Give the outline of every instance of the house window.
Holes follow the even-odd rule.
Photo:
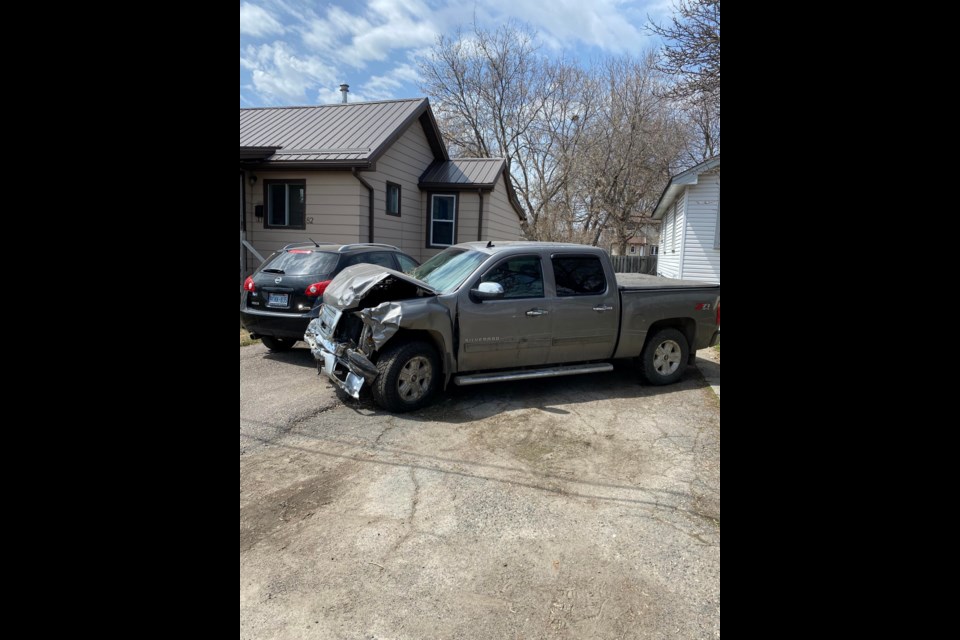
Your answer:
[[[638,254],[637,253],[637,246],[635,245],[630,245],[629,249],[629,253],[632,255]]]
[[[445,247],[455,244],[456,204],[456,195],[431,195],[430,226],[428,232],[428,247]]]
[[[386,186],[386,212],[388,215],[401,216],[401,207],[400,203],[401,195],[401,185],[387,181]]]
[[[270,229],[305,229],[305,180],[264,180],[266,212],[264,227]]]
[[[652,245],[651,248],[651,253],[650,255],[654,256],[659,255],[659,245]]]

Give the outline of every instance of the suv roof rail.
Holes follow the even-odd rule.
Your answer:
[[[355,248],[361,248],[374,246],[392,249],[399,251],[399,248],[395,246],[381,243],[356,243],[352,244],[347,244],[340,247],[339,251],[344,251],[349,250]]]

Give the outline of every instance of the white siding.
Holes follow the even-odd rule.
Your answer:
[[[364,225],[361,237],[361,224],[366,225],[367,191],[349,172],[333,171],[291,172],[255,172],[259,180],[252,188],[247,184],[247,240],[266,258],[273,252],[288,244],[296,242],[307,242],[309,237],[318,242],[343,243],[353,243],[367,239]],[[264,229],[263,218],[254,217],[254,205],[263,205],[264,197],[263,181],[269,179],[301,179],[306,181],[306,230],[290,230]],[[254,258],[250,263],[251,270],[259,265]]]
[[[373,241],[395,245],[405,252],[421,261],[425,258],[426,230],[423,218],[425,207],[426,194],[422,194],[418,188],[419,178],[434,159],[432,152],[420,122],[415,122],[408,129],[381,157],[376,164],[376,171],[359,174],[374,188],[375,231]],[[386,181],[401,185],[401,217],[386,214]],[[366,241],[367,210],[364,206],[362,239]]]
[[[685,192],[685,217],[682,278],[715,283],[720,283],[720,250],[714,248],[717,230],[720,195],[720,176],[718,169],[713,172],[699,176],[698,184],[688,187]]]
[[[658,261],[658,274],[665,277],[680,278],[680,255],[679,251],[680,239],[680,228],[678,224],[678,208],[676,203],[669,207],[665,215],[661,235],[661,246]]]

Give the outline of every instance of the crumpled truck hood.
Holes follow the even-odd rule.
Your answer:
[[[391,278],[414,286],[422,290],[427,295],[435,295],[439,293],[429,285],[406,274],[382,266],[369,264],[358,264],[345,269],[335,277],[325,291],[323,298],[324,304],[341,310],[345,310],[353,308],[381,283]]]

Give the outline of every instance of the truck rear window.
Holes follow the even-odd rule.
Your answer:
[[[607,286],[603,266],[599,258],[583,256],[581,257],[553,257],[552,262],[556,280],[557,295],[561,297],[602,294],[606,292]]]

